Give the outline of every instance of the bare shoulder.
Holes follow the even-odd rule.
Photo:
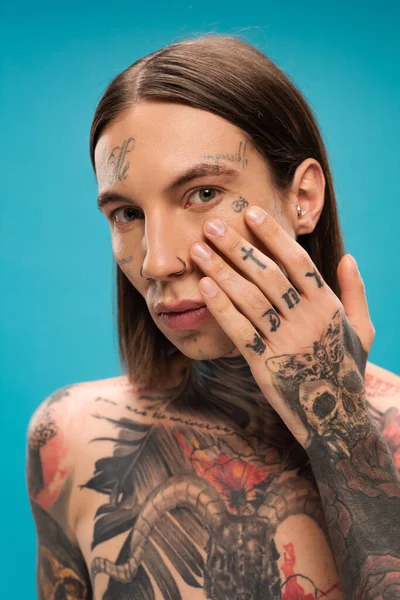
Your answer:
[[[366,392],[368,400],[375,405],[378,405],[382,408],[389,407],[390,404],[396,403],[400,409],[400,376],[379,366],[369,362],[368,361],[365,376],[365,380]]]
[[[29,422],[28,431],[29,439],[40,437],[38,443],[42,445],[62,430],[65,441],[69,441],[73,445],[78,445],[81,440],[81,435],[85,432],[91,415],[99,402],[107,402],[111,405],[117,407],[123,404],[125,400],[130,401],[136,397],[137,387],[130,384],[126,375],[105,379],[71,384],[56,390],[43,400],[35,410]]]
[[[119,416],[122,405],[133,402],[137,392],[125,376],[106,379],[72,384],[56,390],[41,402],[32,415],[28,426],[27,479],[29,496],[34,505],[54,514],[67,533],[73,538],[77,495],[74,491],[76,487],[76,482],[85,470],[90,471],[96,458],[90,442],[98,433],[98,421],[95,417],[100,404],[107,407],[107,412],[112,419]]]
[[[400,471],[400,377],[392,372],[368,362],[365,377],[366,395],[370,414],[377,424],[383,435],[393,456],[396,465]]]

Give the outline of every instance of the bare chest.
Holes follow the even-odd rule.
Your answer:
[[[94,454],[91,473],[80,489],[82,507],[76,530],[78,541],[90,573],[93,596],[97,600],[139,598],[163,600],[210,599],[260,600],[266,598],[314,598],[324,594],[332,599],[341,598],[336,570],[324,529],[324,520],[318,492],[310,479],[293,470],[283,471],[278,452],[255,438],[197,423],[181,424],[179,420],[156,426],[137,419],[114,419],[97,439],[102,441],[102,451]]]

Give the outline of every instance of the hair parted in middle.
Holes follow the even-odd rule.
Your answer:
[[[336,268],[344,252],[333,183],[325,147],[314,115],[304,96],[285,73],[263,53],[247,42],[237,37],[221,35],[205,35],[197,38],[179,41],[139,59],[115,77],[107,87],[95,111],[90,134],[90,152],[92,164],[95,171],[94,156],[96,145],[103,132],[122,112],[141,100],[154,99],[184,104],[214,113],[241,129],[244,135],[264,157],[270,173],[272,185],[279,197],[283,199],[290,186],[297,167],[307,158],[314,158],[320,163],[326,181],[324,204],[320,217],[313,232],[299,237],[297,241],[305,248],[326,282],[337,295],[339,291]],[[117,313],[120,358],[125,371],[134,384],[149,385],[161,380],[168,370],[171,353],[175,348],[154,323],[143,297],[132,285],[117,264]]]

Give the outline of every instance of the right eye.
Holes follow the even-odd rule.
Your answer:
[[[132,207],[120,207],[112,212],[110,215],[112,222],[124,224],[127,223],[132,222],[138,218],[139,212],[138,210]]]

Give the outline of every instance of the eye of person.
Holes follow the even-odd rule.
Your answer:
[[[138,218],[142,218],[143,216],[142,212],[138,209],[128,206],[130,207],[121,207],[113,211],[110,216],[113,222],[126,223],[135,221]],[[201,202],[193,202],[194,205],[206,204],[213,201],[220,192],[217,188],[209,187],[205,187],[195,190],[190,196],[190,200],[198,193]]]
[[[190,198],[191,198],[196,194],[204,194],[204,199],[201,199],[201,204],[203,204],[211,201],[215,199],[215,196],[209,197],[215,192],[216,194],[221,193],[216,188],[210,187],[204,187],[196,190],[191,194]]]

